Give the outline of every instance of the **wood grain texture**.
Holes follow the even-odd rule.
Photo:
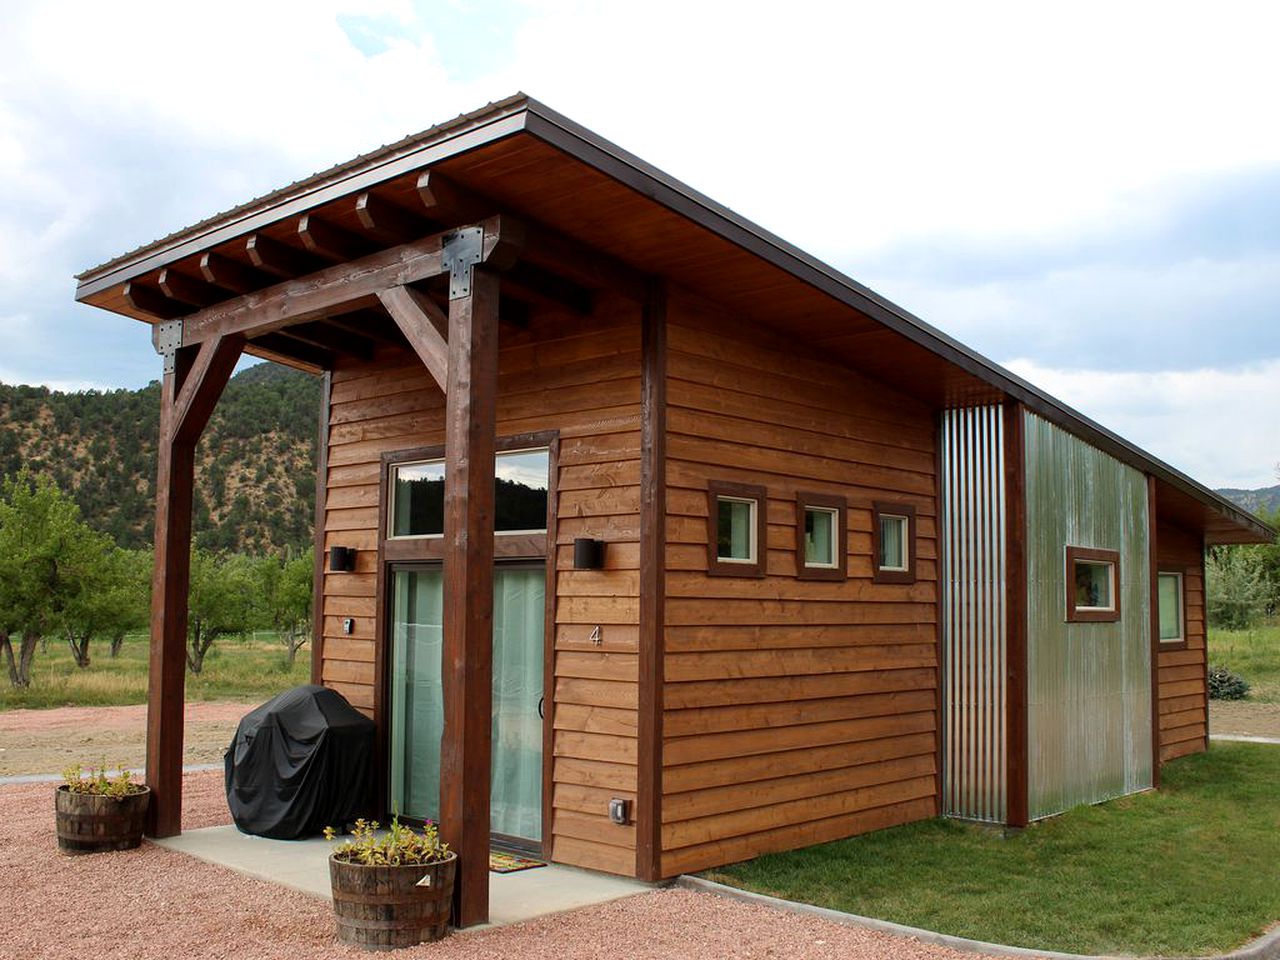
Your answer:
[[[1158,570],[1181,573],[1183,577],[1185,646],[1177,645],[1172,649],[1157,647],[1158,677],[1157,698],[1160,763],[1206,749],[1208,744],[1207,707],[1208,703],[1206,678],[1207,658],[1205,597],[1203,571],[1203,548],[1198,536],[1165,519],[1157,517],[1156,564]]]
[[[535,431],[559,432],[554,461],[557,497],[547,538],[549,618],[545,639],[552,659],[546,690],[547,764],[552,785],[545,798],[548,822],[543,853],[559,862],[635,875],[634,830],[615,826],[607,819],[607,800],[575,813],[595,820],[594,834],[577,820],[556,819],[552,800],[560,788],[611,790],[610,796],[635,798],[636,777],[641,441],[640,308],[627,300],[600,295],[590,318],[550,309],[535,311],[524,329],[502,325],[499,346],[496,408],[497,440]],[[358,708],[372,716],[384,681],[379,659],[384,615],[376,587],[381,457],[386,452],[444,443],[444,397],[419,358],[407,351],[383,345],[370,363],[347,359],[333,371],[328,422],[327,499],[320,542],[358,547],[356,573],[323,575],[322,682],[342,692]],[[572,540],[579,535],[607,540],[605,569],[578,572],[572,568]],[[342,618],[355,617],[353,634],[342,634]],[[595,626],[601,626],[601,644],[589,640]],[[560,733],[587,736],[555,738]]]
[[[937,514],[934,414],[886,386],[788,348],[763,331],[736,322],[691,295],[672,293],[668,302],[667,547],[663,708],[661,876],[667,876],[936,814],[937,727]],[[712,567],[709,493],[722,483],[760,488],[762,495],[759,575],[739,576]],[[912,555],[920,557],[917,583],[875,583],[872,574],[872,504],[885,498],[911,505],[919,517]],[[805,579],[798,558],[798,502],[846,504],[841,538],[848,579]]]

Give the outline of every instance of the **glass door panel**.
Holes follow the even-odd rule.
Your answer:
[[[541,836],[542,764],[543,629],[545,605],[545,573],[542,566],[498,566],[494,579],[493,702],[491,832],[536,843]],[[391,795],[394,809],[407,816],[437,819],[443,704],[441,681],[442,647],[442,574],[438,568],[396,570],[392,576]]]

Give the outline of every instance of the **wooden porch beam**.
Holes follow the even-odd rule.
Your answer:
[[[420,358],[442,391],[448,390],[449,345],[446,336],[450,318],[426,294],[407,286],[398,286],[379,291],[378,296],[381,302]]]
[[[260,334],[249,340],[246,346],[263,349],[277,355],[303,364],[317,370],[330,370],[334,365],[334,356],[329,350],[317,346],[305,340],[296,338],[287,330]]]
[[[455,895],[455,919],[460,927],[488,921],[489,881],[493,565],[494,547],[496,393],[497,389],[499,284],[496,275],[478,265],[470,268],[465,294],[458,283],[449,305],[448,360],[445,421],[446,448],[443,583],[443,675],[444,725],[441,743],[441,825],[443,837],[460,853]]]
[[[450,231],[372,254],[349,263],[337,264],[301,278],[284,281],[197,312],[184,318],[184,344],[196,343],[220,334],[240,333],[251,339],[295,323],[322,318],[329,314],[353,311],[377,303],[377,291],[440,276],[445,270],[441,256],[443,238],[458,231]],[[480,225],[483,236],[481,263],[507,263],[512,257],[511,247],[516,243],[505,219],[496,216]]]
[[[147,815],[147,833],[156,838],[176,835],[181,829],[184,700],[195,445],[239,357],[242,339],[222,336],[199,347],[165,348],[167,362],[162,382],[156,489],[155,560],[153,579],[147,732],[146,780],[153,792]]]
[[[364,361],[372,360],[374,352],[374,343],[372,339],[329,324],[326,320],[291,326],[285,329],[284,333],[291,338],[320,348],[335,354],[345,354]]]

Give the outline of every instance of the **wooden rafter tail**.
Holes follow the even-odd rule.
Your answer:
[[[482,220],[496,213],[498,208],[492,201],[457,184],[443,175],[429,169],[422,172],[417,179],[416,188],[419,197],[432,219],[457,222]]]
[[[321,267],[323,263],[310,254],[291,247],[262,234],[251,234],[246,240],[245,251],[253,266],[278,278],[291,279],[310,273]]]
[[[158,284],[164,295],[170,299],[194,308],[202,308],[229,298],[232,294],[220,289],[201,279],[193,278],[167,267],[159,273]]]
[[[190,312],[190,307],[170,299],[157,289],[135,281],[128,281],[123,288],[123,297],[135,311],[147,314],[161,320],[172,320]]]
[[[428,234],[439,228],[437,224],[371,192],[359,194],[355,202],[356,215],[363,228],[376,238],[390,243],[399,244]]]
[[[357,259],[371,252],[372,246],[366,239],[343,228],[337,226],[315,214],[306,214],[299,219],[297,229],[298,236],[307,250],[316,255],[334,261],[344,261]]]
[[[398,286],[377,292],[379,299],[426,367],[430,374],[442,391],[447,390],[449,349],[447,340],[448,316],[428,295],[411,287]]]
[[[244,294],[266,287],[274,281],[254,268],[213,252],[206,252],[200,257],[199,266],[202,275],[207,283],[236,294]]]

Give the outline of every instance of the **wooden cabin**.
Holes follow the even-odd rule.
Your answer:
[[[317,485],[314,676],[377,720],[380,805],[410,816],[437,817],[461,857],[460,922],[485,919],[490,838],[568,864],[652,880],[943,814],[1017,826],[1072,806],[1158,786],[1161,763],[1208,746],[1203,558],[1206,545],[1271,541],[1275,532],[1236,506],[836,271],[535,101],[519,95],[365,155],[222,214],[82,274],[77,299],[152,324],[163,375],[147,770],[156,836],[179,831],[185,628],[194,444],[242,352],[317,373],[324,383]]]

